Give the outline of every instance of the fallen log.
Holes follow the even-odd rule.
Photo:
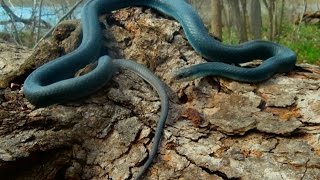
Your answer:
[[[313,179],[320,177],[320,70],[318,66],[300,65],[293,71],[287,74],[279,74],[265,82],[257,84],[240,83],[217,77],[209,77],[181,83],[173,81],[171,74],[174,70],[206,61],[194,51],[188,43],[179,24],[173,20],[169,20],[148,9],[140,8],[128,8],[116,12],[110,16],[103,17],[102,22],[106,25],[105,36],[105,43],[110,55],[115,58],[132,59],[150,68],[166,83],[170,101],[170,109],[169,116],[157,157],[146,175],[147,179],[292,179],[300,178]],[[156,123],[159,117],[160,102],[156,94],[150,86],[136,75],[127,71],[120,71],[107,86],[89,97],[72,102],[37,109],[26,100],[21,91],[23,80],[31,70],[50,60],[72,51],[79,42],[80,30],[78,22],[64,22],[55,30],[53,38],[42,42],[29,58],[19,60],[23,62],[16,66],[16,76],[11,74],[0,93],[0,179],[131,179],[139,172],[150,151]],[[0,58],[1,73],[7,65],[2,66]]]

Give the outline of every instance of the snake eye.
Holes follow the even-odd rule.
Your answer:
[[[180,80],[184,78],[184,73],[180,71],[176,71],[175,73],[174,71],[173,78],[176,80]]]
[[[177,80],[178,80],[183,78],[181,74],[177,74],[173,77]]]

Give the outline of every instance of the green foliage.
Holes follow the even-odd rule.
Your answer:
[[[290,23],[288,23],[282,26],[282,32],[279,38],[279,43],[288,47],[298,54],[298,63],[307,63],[320,65],[320,25],[302,24],[297,31],[298,26]],[[227,32],[227,28],[224,28],[224,32],[223,37],[224,43],[231,44],[239,44],[236,34],[233,29],[230,34]],[[268,29],[263,27],[263,36],[265,40],[268,35]]]
[[[280,43],[281,43],[287,46],[293,50],[298,54],[298,62],[303,62],[313,64],[320,64],[320,25],[308,25],[302,24],[298,32],[296,30],[297,26],[290,25],[286,27],[283,33],[284,34],[288,34],[282,38],[280,38]]]

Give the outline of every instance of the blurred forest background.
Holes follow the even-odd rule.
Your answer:
[[[224,43],[231,44],[236,44],[254,39],[263,39],[278,42],[287,46],[297,52],[299,62],[305,62],[320,65],[320,0],[185,0],[195,7],[201,16],[209,32]],[[64,19],[79,19],[82,5],[87,0],[0,0],[0,38],[24,46],[33,47],[45,37],[48,37],[58,22]]]

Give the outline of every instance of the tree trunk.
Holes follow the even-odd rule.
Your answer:
[[[273,11],[273,25],[274,23],[273,28],[274,28],[273,31],[273,40],[276,40],[277,38],[279,27],[278,29],[279,25],[280,16],[279,18],[280,14],[279,13],[279,5],[278,0],[276,3],[276,0],[274,0],[273,3],[274,8]]]
[[[275,0],[271,0],[267,1],[268,0],[263,0],[264,4],[266,7],[268,11],[269,23],[269,29],[268,27],[269,37],[268,37],[271,42],[274,38],[274,16],[275,4]]]
[[[253,39],[261,39],[262,37],[262,20],[261,7],[260,0],[251,0],[250,5],[250,30],[253,37]]]
[[[286,1],[285,0],[281,0],[281,5],[279,19],[279,23],[277,27],[277,37],[276,35],[277,39],[277,42],[281,41],[280,40],[280,36],[281,38],[283,24],[284,14]]]
[[[303,16],[306,12],[308,7],[308,2],[305,0],[303,0],[303,6],[304,4],[303,12],[299,12],[301,13],[301,17],[300,15],[298,26],[296,28],[296,36],[294,37],[298,38],[300,35],[300,27],[302,23],[303,17]]]
[[[211,26],[212,34],[213,32],[214,36],[218,38],[222,41],[222,9],[222,4],[221,0],[211,0],[211,5],[213,13],[212,15]]]
[[[247,33],[245,25],[243,21],[242,15],[240,11],[240,9],[239,0],[229,0],[230,5],[232,12],[232,16],[233,24],[235,25],[238,37],[240,43],[248,40],[247,35]]]
[[[247,25],[248,24],[247,21],[248,16],[247,7],[247,0],[240,0],[241,8],[241,10],[242,14],[241,12],[242,17],[241,15],[242,19],[241,17],[242,24],[242,28],[245,30],[242,30],[246,33],[244,33],[244,37],[245,41],[248,41],[248,35],[247,31],[248,33],[247,28],[248,30]]]
[[[223,5],[224,7],[222,11],[223,15],[223,16],[225,19],[224,25],[227,36],[226,35],[227,39],[227,43],[231,43],[232,41],[232,15],[231,10],[230,3],[226,3],[226,1],[223,1]]]
[[[40,0],[39,5],[39,11],[38,24],[38,28],[36,40],[35,42],[38,42],[40,38],[41,30],[41,25],[40,27],[41,22],[42,12],[43,4],[43,0]]]

